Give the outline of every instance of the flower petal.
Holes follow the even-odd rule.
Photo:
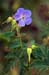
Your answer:
[[[17,11],[17,13],[21,14],[20,15],[24,13],[24,8],[19,8]]]
[[[26,10],[24,11],[25,17],[30,17],[32,14],[30,10]]]
[[[25,20],[25,24],[28,25],[32,23],[32,18],[26,18]]]
[[[16,21],[20,20],[20,15],[14,15],[13,17]]]
[[[17,21],[21,18],[21,16],[24,12],[24,8],[19,8],[15,14],[14,14],[13,18]]]
[[[19,20],[19,25],[20,27],[24,27],[25,25],[25,21],[23,20]]]

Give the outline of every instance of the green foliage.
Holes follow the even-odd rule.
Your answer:
[[[2,51],[3,45],[4,43],[4,47],[7,47],[8,49],[7,53],[5,50],[3,57],[3,58],[6,60],[2,62],[3,64],[2,63],[3,67],[3,71],[1,73],[0,71],[0,75],[6,75],[6,72],[7,74],[10,70],[12,66],[12,68],[16,66],[17,61],[19,60],[20,65],[19,63],[20,69],[20,75],[25,75],[25,72],[30,70],[30,69],[34,68],[38,70],[40,70],[40,72],[42,72],[40,75],[46,75],[46,73],[42,73],[45,72],[48,67],[49,69],[49,46],[45,45],[42,44],[44,43],[38,43],[39,39],[42,40],[40,39],[44,40],[42,39],[46,37],[44,36],[49,36],[49,21],[46,21],[46,22],[42,20],[41,19],[39,15],[38,17],[38,9],[42,3],[43,2],[43,4],[47,2],[48,4],[48,0],[42,0],[42,1],[40,0],[15,0],[14,4],[15,3],[17,3],[16,6],[16,9],[12,9],[13,3],[11,6],[8,1],[10,0],[5,1],[7,0],[2,1],[4,0],[0,0],[0,30],[2,25],[2,24],[9,16],[13,16],[13,14],[18,7],[17,7],[18,4],[19,6],[19,7],[23,7],[31,10],[33,14],[32,19],[33,17],[33,23],[32,25],[36,24],[35,25],[39,30],[39,32],[36,33],[35,31],[35,36],[36,35],[35,37],[39,36],[39,37],[35,39],[33,35],[33,38],[32,35],[33,33],[34,34],[34,32],[32,33],[30,30],[29,33],[30,34],[31,34],[29,41],[28,42],[28,38],[26,39],[25,39],[28,34],[26,36],[27,31],[24,32],[26,33],[22,32],[24,33],[20,32],[22,33],[18,32],[22,29],[20,28],[16,28],[16,24],[17,23],[13,24],[15,22],[12,22],[11,29],[13,31],[8,31],[8,28],[6,32],[4,30],[4,25],[3,28],[3,32],[0,32],[0,42],[1,40],[0,45],[1,46],[2,44],[2,48],[0,47],[1,49],[0,50],[1,51]],[[27,48],[33,46],[31,45],[36,45],[39,47],[35,49],[32,49],[31,58],[31,59],[30,63],[28,63]],[[17,32],[21,33],[20,34],[20,36],[18,36]],[[3,7],[3,5],[5,2],[5,7]],[[7,9],[6,7],[7,4]],[[29,29],[29,27],[27,28]],[[38,35],[36,34],[38,33]],[[26,41],[27,39],[27,43]],[[38,75],[40,74],[36,74]],[[7,27],[7,24],[6,25]],[[24,36],[26,37],[23,37]]]
[[[3,39],[8,39],[6,41],[8,41],[8,47],[9,47],[9,49],[11,49],[11,51],[9,53],[5,55],[5,57],[7,59],[7,62],[5,62],[5,66],[7,67],[4,69],[6,72],[9,71],[10,67],[13,66],[14,63],[16,65],[16,61],[18,59],[20,60],[21,66],[24,69],[24,68],[26,69],[30,67],[31,68],[34,67],[38,69],[44,69],[46,68],[49,67],[49,49],[43,45],[39,45],[37,49],[33,50],[32,54],[35,58],[34,60],[32,56],[32,60],[33,62],[30,63],[30,65],[28,64],[27,60],[29,59],[27,58],[27,52],[26,52],[26,49],[27,49],[27,44],[23,42],[22,42],[23,43],[23,46],[21,50],[21,44],[20,44],[20,39],[15,36],[14,38],[15,32],[5,32],[1,34],[1,38],[3,38]],[[33,41],[30,42],[32,46],[32,44],[36,44],[36,43]],[[26,47],[24,48],[24,47]],[[22,65],[22,64],[24,64]],[[10,39],[10,40],[9,39]],[[8,40],[9,40],[9,41]],[[38,45],[38,44],[37,44]],[[29,66],[28,66],[29,65]],[[24,67],[23,67],[24,66]]]

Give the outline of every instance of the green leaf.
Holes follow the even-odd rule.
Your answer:
[[[9,31],[9,32],[0,33],[0,39],[3,39],[7,41],[10,41],[10,39],[13,35],[14,37],[14,32]]]
[[[9,48],[13,49],[16,48],[20,47],[20,40],[16,38],[16,39],[11,41],[9,44]]]
[[[1,36],[6,37],[10,37],[14,35],[14,32],[9,31],[9,32],[0,33],[0,38]]]

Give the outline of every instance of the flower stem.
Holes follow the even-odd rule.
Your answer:
[[[19,27],[18,26],[17,33],[18,37],[20,40],[21,50],[22,48],[22,43],[20,31]]]

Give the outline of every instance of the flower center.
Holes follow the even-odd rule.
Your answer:
[[[21,15],[21,19],[24,20],[25,18],[25,16],[23,15]]]

